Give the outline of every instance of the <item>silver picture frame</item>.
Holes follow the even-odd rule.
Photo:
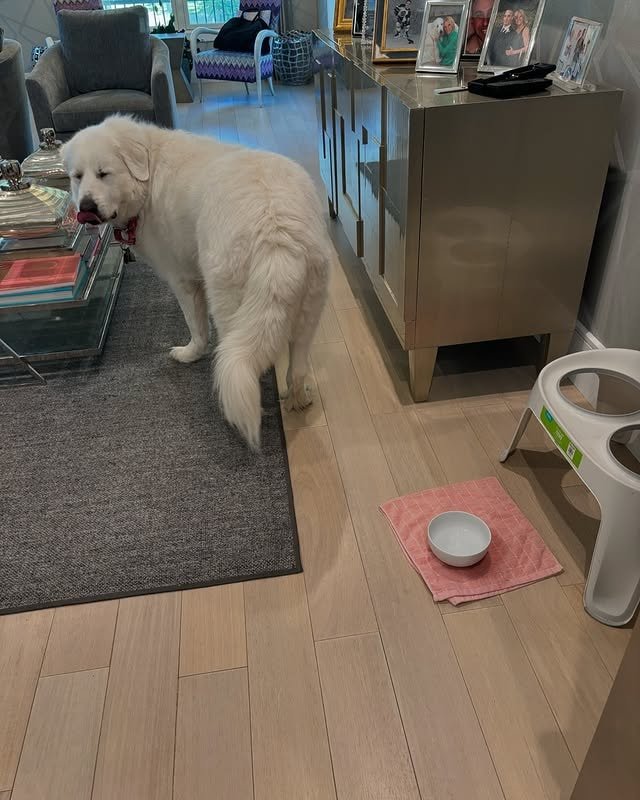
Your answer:
[[[556,62],[556,71],[550,76],[558,86],[569,89],[579,89],[584,86],[587,74],[595,49],[602,27],[602,23],[592,20],[574,16],[569,23]],[[582,48],[577,44],[582,39]]]
[[[360,37],[364,39],[371,39],[373,36],[376,0],[354,0],[354,14],[352,22],[352,37]]]
[[[499,74],[528,64],[533,50],[545,7],[546,0],[497,0],[494,6],[487,36],[479,59],[478,72]],[[518,12],[522,13],[526,21],[524,31],[518,31],[515,22]],[[509,31],[503,33],[506,12],[511,12],[511,23]],[[529,42],[522,41],[525,30]],[[509,50],[518,54],[508,55]],[[523,46],[513,48],[514,44]],[[504,57],[500,52],[504,48]]]
[[[466,38],[470,0],[427,0],[423,15],[416,66],[416,72],[424,73],[443,74],[457,73]],[[438,44],[446,38],[450,40],[449,52],[443,57]],[[456,25],[452,32],[447,32],[447,25]],[[451,39],[455,32],[455,40]]]

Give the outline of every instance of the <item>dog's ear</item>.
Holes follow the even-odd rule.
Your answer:
[[[139,181],[148,181],[150,172],[149,161],[149,152],[145,143],[132,136],[128,136],[121,141],[121,157],[125,165],[133,177]]]
[[[69,163],[71,146],[71,142],[64,142],[60,149],[60,154],[64,170],[69,175]]]

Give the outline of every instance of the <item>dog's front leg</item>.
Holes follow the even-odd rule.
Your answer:
[[[191,341],[185,346],[175,346],[170,351],[171,358],[183,363],[189,363],[200,359],[208,353],[209,327],[208,308],[203,284],[198,281],[177,280],[171,283],[171,287],[177,299],[183,313],[191,335]]]

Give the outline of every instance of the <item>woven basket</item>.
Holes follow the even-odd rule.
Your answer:
[[[302,85],[310,82],[313,78],[312,61],[313,34],[309,32],[294,31],[275,37],[272,47],[272,57],[276,78],[283,83],[293,85]]]

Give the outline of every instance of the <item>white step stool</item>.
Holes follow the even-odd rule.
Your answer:
[[[603,413],[581,408],[565,397],[560,388],[560,382],[572,373],[593,373],[623,380],[627,386],[631,385],[640,397],[640,351],[624,349],[606,349],[571,354],[553,361],[542,369],[528,399],[528,406],[523,413],[510,445],[500,458],[504,462],[513,453],[533,413],[598,502],[601,510],[601,520],[584,594],[584,606],[591,616],[607,625],[620,626],[631,620],[640,601],[640,475],[633,471],[631,464],[625,466],[612,451],[612,444],[617,453],[618,447],[640,439],[640,401],[631,413]]]

